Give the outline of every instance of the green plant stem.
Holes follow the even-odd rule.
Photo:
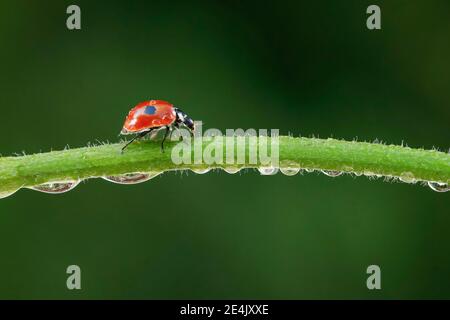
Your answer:
[[[172,170],[216,168],[254,168],[262,166],[258,158],[258,164],[244,164],[238,165],[216,164],[212,166],[205,164],[185,164],[175,165],[171,159],[171,150],[177,142],[166,142],[164,154],[160,149],[160,143],[153,141],[141,141],[132,144],[122,155],[120,151],[123,144],[110,144],[22,156],[0,158],[0,192],[7,193],[22,187],[28,187],[49,182],[74,180],[105,176],[110,176],[133,172],[158,172]],[[330,139],[296,138],[283,136],[279,138],[279,158],[281,167],[288,167],[299,166],[303,168],[361,173],[368,175],[377,175],[399,177],[405,180],[410,179],[416,181],[432,181],[444,183],[450,183],[450,154],[433,150],[414,149],[407,147]],[[203,141],[203,150],[210,144],[215,142]],[[223,142],[224,150],[227,143]],[[225,163],[225,151],[223,157]]]

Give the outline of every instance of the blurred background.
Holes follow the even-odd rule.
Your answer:
[[[450,110],[450,1],[437,1],[203,1],[27,1],[3,0],[0,4],[0,105],[1,111],[0,152],[3,156],[83,146],[96,140],[115,142],[129,108],[143,100],[154,98],[172,101],[196,120],[203,120],[205,128],[279,128],[281,134],[366,140],[448,150]],[[262,176],[256,171],[246,171],[232,176],[221,171],[202,175],[166,173],[144,184],[125,186],[92,179],[63,195],[48,195],[24,189],[0,202],[0,298],[127,299],[180,299],[263,298],[267,299],[450,298],[450,197],[425,187],[345,176],[333,179],[317,173],[294,176]],[[82,267],[82,291],[66,289],[66,267],[74,263]],[[381,6],[382,30],[371,31],[366,28],[366,9],[371,3]],[[66,7],[72,3],[81,6],[81,31],[71,31],[66,28]],[[366,287],[366,267],[372,264],[380,265],[382,290],[369,291]]]

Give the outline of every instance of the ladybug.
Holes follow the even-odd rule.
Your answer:
[[[164,137],[161,143],[161,149],[164,153],[164,143],[167,137],[175,127],[177,129],[182,125],[188,128],[192,136],[194,129],[194,122],[187,114],[167,101],[159,100],[150,100],[139,103],[131,109],[125,120],[123,127],[120,134],[124,135],[131,134],[136,134],[136,136],[128,142],[125,145],[122,149],[122,153],[135,139],[142,138],[148,134],[165,128],[166,130]]]

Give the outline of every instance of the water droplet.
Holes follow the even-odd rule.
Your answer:
[[[410,172],[405,172],[401,174],[399,178],[400,180],[401,181],[405,183],[415,183],[416,179],[415,181],[414,175]]]
[[[339,171],[327,170],[322,170],[322,173],[330,177],[337,177],[341,175],[342,175],[343,172]]]
[[[309,173],[311,173],[315,171],[316,170],[309,168],[304,169]]]
[[[120,184],[136,184],[144,182],[149,180],[157,176],[163,172],[156,172],[142,173],[136,172],[138,173],[131,173],[115,176],[110,176],[102,177],[104,180],[115,183]]]
[[[26,187],[33,190],[50,194],[59,194],[67,192],[73,189],[79,184],[81,180],[76,181],[56,182],[47,183],[31,187]]]
[[[299,173],[300,172],[300,168],[286,167],[282,168],[280,168],[280,171],[285,175],[289,176],[293,176]]]
[[[361,172],[355,172],[353,173],[357,176],[361,176],[364,174]]]
[[[17,190],[0,191],[0,199],[2,199],[10,196],[19,190],[20,189],[15,189]]]
[[[230,174],[234,174],[239,172],[242,169],[240,168],[223,168],[224,171]]]
[[[278,171],[279,169],[275,167],[259,167],[258,170],[259,171],[261,175],[274,175],[279,172]]]
[[[209,168],[205,168],[207,169],[191,169],[191,171],[193,171],[195,173],[199,174],[203,174],[208,173],[211,169]]]
[[[433,190],[437,192],[448,192],[450,189],[449,185],[445,183],[433,182],[429,181],[431,182],[428,182],[428,186]]]

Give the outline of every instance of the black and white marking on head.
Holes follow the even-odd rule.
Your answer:
[[[194,130],[194,123],[192,119],[184,112],[182,110],[178,108],[174,108],[176,112],[176,121],[184,125],[192,131]]]

